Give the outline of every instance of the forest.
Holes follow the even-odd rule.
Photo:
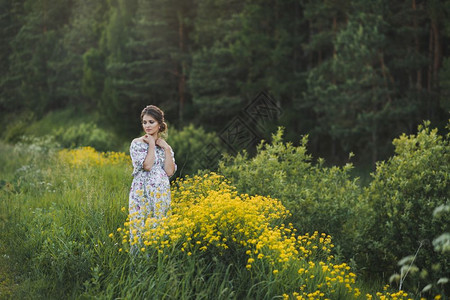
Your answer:
[[[239,1],[231,0],[0,0],[0,299],[397,299],[449,299],[450,289],[450,0],[272,0]],[[141,110],[150,103],[163,109],[169,132],[163,136],[174,150],[177,171],[170,179],[171,209],[162,219],[147,218],[143,231],[138,250],[132,236],[128,206],[133,167],[129,156],[130,141],[142,134]]]
[[[450,17],[450,2],[437,0],[424,1],[346,0],[324,1],[292,0],[282,1],[175,1],[102,0],[94,1],[68,0],[2,0],[0,65],[2,70],[0,102],[2,138],[12,142],[25,133],[29,123],[41,119],[50,112],[70,108],[79,116],[95,110],[97,124],[125,140],[139,133],[138,113],[148,104],[161,106],[172,128],[180,130],[189,125],[218,135],[226,130],[228,121],[238,116],[262,93],[267,94],[277,111],[276,117],[269,118],[255,135],[259,139],[268,139],[278,126],[285,126],[288,140],[298,143],[298,136],[308,134],[310,138],[310,151],[317,157],[324,157],[330,162],[345,163],[350,152],[355,154],[354,162],[370,165],[393,154],[392,139],[402,133],[413,133],[423,120],[430,120],[435,127],[444,128],[448,120],[450,87]]]

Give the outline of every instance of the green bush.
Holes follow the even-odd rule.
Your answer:
[[[9,143],[14,143],[20,140],[21,136],[25,135],[26,130],[29,128],[30,124],[34,121],[35,117],[32,112],[24,112],[20,114],[15,116],[9,115],[6,117],[7,121],[2,121],[2,123],[6,123],[5,129],[1,133],[1,138],[5,141]]]
[[[415,263],[418,266],[431,266],[438,263],[440,270],[436,275],[440,276],[450,269],[450,260],[447,254],[434,252],[432,242],[435,237],[450,230],[450,218],[449,214],[436,218],[432,217],[435,208],[449,203],[450,195],[449,175],[450,171],[450,149],[448,139],[438,134],[437,129],[430,129],[427,121],[424,126],[419,126],[417,135],[403,135],[393,141],[395,148],[395,155],[385,162],[378,163],[372,181],[364,190],[363,196],[368,202],[370,212],[366,219],[361,222],[357,252],[363,254],[357,258],[361,265],[367,266],[368,273],[391,275],[397,267],[397,263],[401,258],[415,253],[421,244]]]
[[[222,150],[220,147],[219,139],[215,133],[208,133],[201,127],[191,124],[179,130],[170,128],[167,140],[173,149],[174,150],[177,167],[177,176],[183,176],[187,174],[195,174],[198,170],[213,169],[217,164],[221,156],[220,154]]]
[[[95,113],[75,110],[75,109],[67,109],[50,112],[41,119],[36,120],[33,113],[27,112],[23,112],[20,116],[10,117],[11,119],[7,124],[5,131],[1,133],[1,138],[8,143],[17,143],[32,138],[48,138],[53,136],[56,143],[65,148],[73,148],[86,146],[90,146],[100,151],[113,151],[122,150],[123,143],[113,131],[105,129],[98,125],[98,117]]]
[[[303,137],[301,145],[296,147],[289,143],[284,143],[282,137],[284,131],[280,128],[277,133],[273,135],[271,144],[261,143],[257,148],[257,155],[250,159],[245,152],[234,157],[228,156],[219,164],[219,173],[223,174],[233,182],[240,192],[252,194],[269,195],[280,200],[292,214],[290,220],[300,232],[312,232],[317,231],[330,234],[337,245],[350,252],[352,247],[351,241],[356,221],[358,209],[362,209],[357,200],[360,193],[360,188],[356,179],[352,179],[350,175],[352,165],[348,164],[343,167],[325,167],[322,159],[316,164],[311,163],[311,158],[306,149],[307,137]]]
[[[109,151],[117,147],[117,143],[116,136],[112,133],[100,128],[93,122],[83,123],[67,127],[61,127],[52,131],[57,141],[59,141],[64,148],[72,148],[86,146],[90,146],[100,151]]]
[[[441,295],[442,298],[446,299],[444,295],[449,295],[450,290],[449,281],[448,274],[443,273],[441,264],[437,259],[436,263],[430,266],[416,266],[416,260],[418,255],[422,249],[423,242],[415,253],[404,257],[398,262],[399,272],[392,275],[389,280],[391,284],[397,284],[400,290],[406,286],[406,287],[415,294],[422,298],[426,297],[431,299],[433,295]],[[433,245],[436,252],[441,254],[450,253],[450,232],[446,232],[433,239]],[[450,212],[450,205],[441,205],[433,210],[433,218],[441,218]],[[443,266],[448,269],[446,265]]]

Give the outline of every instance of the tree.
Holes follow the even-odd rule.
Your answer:
[[[397,108],[395,102],[392,98],[392,86],[389,72],[384,62],[384,47],[386,40],[384,33],[385,22],[383,16],[379,14],[381,2],[369,6],[365,6],[366,12],[357,8],[349,17],[347,25],[338,32],[334,41],[335,53],[333,57],[309,72],[307,96],[314,104],[314,109],[319,116],[320,130],[329,134],[331,138],[339,142],[344,151],[349,152],[359,147],[364,148],[367,143],[367,150],[371,151],[373,164],[378,160],[378,148],[383,141],[379,140],[386,129],[385,125],[392,121]]]
[[[308,85],[308,77],[317,70],[322,70],[323,73],[328,73],[329,64],[336,52],[334,42],[339,31],[347,25],[350,6],[350,1],[346,0],[337,0],[335,1],[304,1],[303,4],[304,9],[303,14],[306,25],[302,30],[307,31],[306,40],[301,47],[304,53],[305,59],[305,65],[302,71],[305,83],[300,96],[295,98],[293,104],[296,109],[305,112],[306,118],[310,124],[308,132],[311,134],[311,141],[312,151],[318,153],[323,153],[328,156],[336,157],[338,152],[338,140],[330,136],[327,129],[324,129],[320,114],[316,110],[317,102],[314,98],[309,98]],[[335,80],[331,73],[326,75],[327,79],[334,83]],[[331,149],[330,154],[326,149]]]
[[[137,1],[134,11],[129,11],[129,5],[123,1],[119,1],[119,5],[112,8],[106,36],[106,43],[109,54],[106,66],[107,74],[103,96],[104,106],[110,106],[110,119],[121,119],[131,121],[120,125],[123,131],[129,133],[139,128],[134,121],[136,116],[145,105],[150,104],[161,106],[171,120],[183,118],[183,108],[187,94],[185,86],[186,82],[185,74],[187,66],[187,54],[188,48],[186,42],[189,31],[189,20],[192,8],[187,2],[157,0],[153,1]]]
[[[194,34],[195,46],[192,65],[189,80],[189,85],[194,106],[200,113],[204,121],[210,123],[214,121],[222,125],[242,111],[249,102],[262,91],[267,91],[274,97],[278,105],[286,108],[286,112],[284,122],[293,122],[292,118],[299,117],[289,113],[292,97],[300,94],[302,75],[299,70],[301,66],[301,54],[298,50],[304,37],[300,32],[302,23],[300,4],[296,1],[263,1],[224,2],[220,1],[199,1],[198,6]]]
[[[0,7],[0,67],[2,71],[0,78],[0,113],[3,121],[6,114],[12,112],[17,106],[14,101],[15,85],[16,80],[11,75],[10,70],[11,64],[10,57],[13,53],[13,49],[11,46],[11,42],[22,26],[22,20],[24,12],[23,7],[23,1],[18,1],[0,0]]]
[[[11,49],[9,75],[12,78],[11,83],[14,87],[14,102],[41,115],[49,109],[61,106],[65,103],[56,96],[55,90],[57,87],[55,79],[58,75],[52,65],[61,58],[57,56],[61,41],[61,30],[67,22],[71,7],[69,0],[50,5],[47,0],[41,0],[37,1],[24,1],[24,13],[20,18],[21,26],[17,33],[11,41]]]
[[[217,125],[222,126],[239,110],[241,101],[240,90],[238,83],[242,78],[242,71],[235,60],[231,46],[235,39],[236,32],[240,30],[239,16],[238,15],[242,8],[242,3],[237,1],[217,1],[203,0],[197,2],[196,16],[193,24],[194,28],[191,38],[192,44],[192,63],[190,68],[188,85],[192,98],[193,107],[198,113],[202,121],[211,124],[214,120]],[[217,126],[217,130],[222,129]]]
[[[58,82],[58,95],[62,98],[66,98],[71,105],[85,106],[86,109],[96,108],[100,99],[104,78],[102,74],[104,73],[104,57],[99,45],[105,24],[105,19],[107,11],[107,2],[104,0],[92,2],[80,1],[75,1],[71,10],[70,22],[63,29],[62,45],[59,53],[62,59],[57,66],[59,73],[57,78]],[[94,60],[95,54],[101,58]]]

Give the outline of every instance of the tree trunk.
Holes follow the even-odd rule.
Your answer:
[[[431,26],[433,34],[434,47],[434,52],[433,73],[433,82],[432,86],[437,88],[438,84],[438,77],[442,59],[442,49],[440,32],[439,27],[437,20],[432,20]]]
[[[378,158],[377,140],[377,129],[375,124],[372,130],[372,165],[375,166]]]
[[[185,92],[186,80],[185,76],[186,68],[186,63],[182,57],[181,66],[177,67],[180,69],[178,73],[178,87],[179,109],[179,120],[181,124],[183,121],[183,114],[185,99]],[[181,54],[184,54],[185,49],[184,44],[184,32],[183,15],[180,9],[177,13],[178,14],[179,30],[179,49]]]
[[[436,19],[431,19],[430,35],[429,44],[429,59],[430,61],[428,73],[428,92],[435,92],[438,87],[438,80],[439,70],[441,65],[442,59],[442,50],[441,39],[438,22]],[[433,119],[435,114],[434,107],[431,97],[427,97],[427,119]]]
[[[379,53],[379,57],[381,68],[385,86],[387,93],[387,97],[388,103],[391,103],[392,101],[389,91],[388,78],[392,84],[393,82],[393,78],[387,73],[386,69],[387,69],[384,62],[384,52],[381,50]]]
[[[420,44],[419,37],[417,33],[418,27],[417,15],[416,14],[417,9],[416,4],[416,0],[412,0],[412,8],[414,12],[413,19],[414,37],[416,49],[416,54],[420,53]],[[422,91],[422,71],[420,67],[416,72],[416,87],[418,91]]]
[[[335,40],[337,29],[337,20],[336,16],[333,16],[333,21],[332,25],[333,37]],[[337,53],[336,50],[335,44],[333,41],[333,59],[335,58]],[[331,82],[335,85],[336,83],[336,79],[334,75]]]
[[[427,81],[427,91],[430,92],[431,92],[432,77],[432,73],[433,73],[432,69],[433,63],[432,65],[433,57],[433,35],[432,28],[430,28],[429,37],[429,54],[428,52],[429,60],[428,72]]]

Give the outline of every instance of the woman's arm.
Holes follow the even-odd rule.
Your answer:
[[[149,145],[147,154],[144,160],[143,165],[143,169],[146,171],[150,171],[155,161],[155,151],[156,143],[154,138],[152,137],[154,136],[148,135],[147,134],[143,137],[143,141],[147,143]]]
[[[175,172],[175,164],[174,160],[172,156],[172,151],[170,146],[166,148],[164,148],[165,154],[165,160],[164,169],[166,173],[169,177],[173,175]]]
[[[170,146],[171,145],[168,145],[166,141],[162,139],[158,139],[156,142],[157,145],[164,149],[165,155],[164,169],[166,173],[169,177],[173,175],[175,173],[176,169],[174,159],[172,155],[172,150]]]
[[[143,163],[143,169],[146,171],[150,171],[155,161],[155,145],[153,145],[149,144],[148,151]]]

